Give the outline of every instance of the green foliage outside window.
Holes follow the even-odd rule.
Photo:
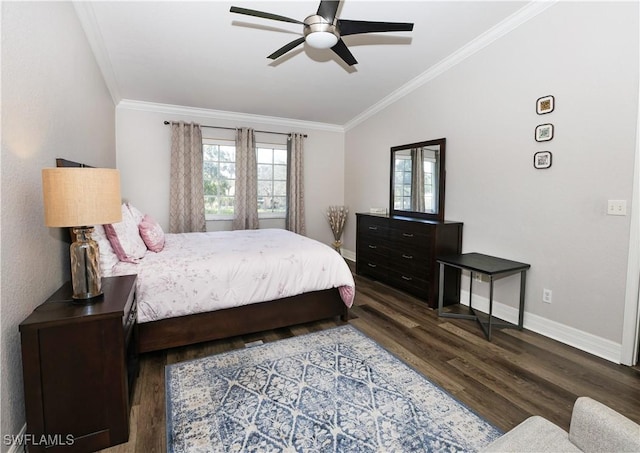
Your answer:
[[[235,146],[213,143],[204,143],[203,148],[203,156],[204,160],[203,171],[205,206],[205,214],[217,216],[232,216],[234,212],[235,180],[236,176],[235,165]],[[258,172],[258,212],[285,216],[287,201],[286,197],[287,177],[287,150],[276,146],[259,146],[257,150]]]

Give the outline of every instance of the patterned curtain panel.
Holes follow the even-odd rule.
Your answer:
[[[206,231],[204,199],[202,138],[200,126],[194,123],[172,122],[170,192],[170,220],[169,228],[171,233],[196,232]]]
[[[303,166],[304,142],[304,134],[292,133],[288,141],[288,167],[289,171],[288,180],[288,202],[286,222],[286,228],[291,231],[305,236],[305,224]]]
[[[411,150],[412,163],[411,194],[411,210],[417,212],[425,212],[425,194],[424,163],[424,148],[415,148]]]
[[[248,229],[258,229],[259,225],[258,216],[257,185],[257,160],[254,130],[249,128],[241,128],[236,130],[236,169],[234,219],[232,225],[233,230]]]

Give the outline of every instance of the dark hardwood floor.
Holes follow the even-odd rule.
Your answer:
[[[478,325],[472,321],[438,317],[436,313],[419,300],[374,281],[356,276],[356,298],[349,323],[372,338],[502,430],[507,431],[531,415],[541,415],[568,430],[573,403],[578,396],[589,396],[613,408],[640,424],[640,369],[618,365],[526,330],[506,329],[494,331],[492,342],[486,341]],[[164,365],[240,348],[256,340],[267,342],[329,328],[343,324],[335,319],[143,355],[141,359],[141,372],[134,390],[130,442],[103,451],[108,452],[166,452]]]

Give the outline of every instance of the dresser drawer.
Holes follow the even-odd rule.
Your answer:
[[[419,250],[426,255],[430,254],[432,247],[433,240],[435,235],[435,230],[420,224],[416,225],[410,225],[410,222],[405,222],[412,228],[400,228],[401,225],[395,222],[389,230],[389,240],[396,247],[402,247],[406,250]]]
[[[397,269],[393,269],[389,271],[390,284],[400,289],[403,289],[421,298],[427,298],[429,295],[429,283],[428,281],[417,277],[410,273],[404,273]]]
[[[363,257],[357,256],[357,264],[358,274],[364,275],[368,275],[372,277],[377,278],[384,280],[388,278],[388,269],[386,259],[376,259],[376,257]]]
[[[357,254],[371,254],[388,255],[391,249],[388,247],[388,243],[384,238],[380,238],[374,237],[367,235],[362,236],[357,238]]]
[[[389,223],[387,219],[384,219],[372,217],[373,218],[360,219],[358,225],[358,229],[359,235],[364,237],[377,238],[388,238],[389,228]]]
[[[407,266],[418,266],[423,267],[432,265],[432,260],[429,255],[424,253],[424,251],[416,247],[408,247],[403,245],[388,249],[388,254],[389,260],[395,264]]]

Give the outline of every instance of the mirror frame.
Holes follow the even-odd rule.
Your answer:
[[[390,216],[401,216],[418,218],[439,221],[444,221],[445,195],[445,187],[446,173],[445,168],[446,142],[446,138],[426,141],[392,147],[390,148],[390,187],[389,210]],[[435,145],[440,145],[439,165],[438,196],[436,213],[432,213],[402,210],[398,210],[394,209],[394,156],[396,151],[400,151],[419,147],[432,146]]]

